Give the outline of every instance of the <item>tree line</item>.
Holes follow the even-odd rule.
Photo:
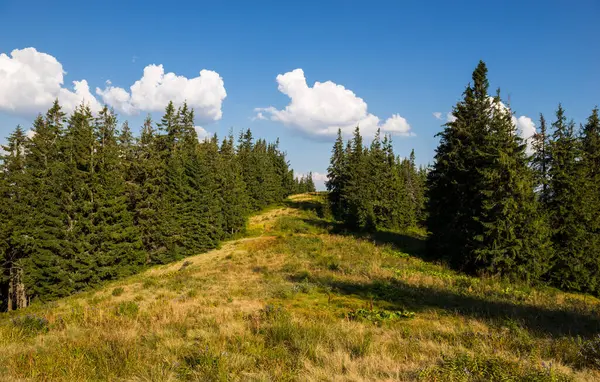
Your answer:
[[[46,300],[68,295],[105,281],[132,274],[150,265],[162,264],[217,247],[221,241],[243,231],[249,214],[298,191],[300,182],[294,175],[278,142],[270,143],[262,139],[255,140],[250,130],[243,131],[235,142],[232,134],[219,141],[216,135],[199,143],[194,126],[194,112],[185,104],[177,108],[170,102],[158,124],[147,118],[142,127],[140,136],[136,139],[126,121],[119,128],[116,114],[105,107],[95,117],[87,106],[81,105],[68,118],[57,101],[46,113],[36,118],[28,135],[20,126],[8,137],[0,163],[0,308],[6,310],[27,306],[31,299]]]
[[[344,147],[340,133],[334,146],[328,176],[329,203],[335,217],[350,227],[373,230],[380,228],[405,228],[419,223],[428,230],[427,247],[430,258],[441,260],[462,271],[475,274],[497,276],[533,283],[546,283],[568,290],[600,294],[600,121],[597,107],[593,109],[587,121],[577,129],[560,104],[550,125],[540,113],[539,129],[527,142],[519,136],[510,106],[502,101],[499,90],[493,95],[489,94],[488,70],[484,62],[480,62],[473,73],[472,80],[463,93],[463,98],[453,107],[453,119],[444,125],[433,164],[426,169],[415,170],[413,153],[407,162],[394,157],[388,136],[381,142],[378,134],[368,149],[364,147],[357,127],[353,140]]]
[[[421,224],[425,218],[425,189],[426,171],[425,167],[416,168],[414,151],[411,152],[409,158],[402,158],[394,154],[391,137],[385,134],[382,140],[379,129],[368,148],[364,146],[359,127],[355,128],[353,138],[345,144],[340,129],[333,147],[326,185],[329,192],[328,196],[329,206],[334,218],[345,223],[350,229],[373,230],[377,228],[396,229],[403,229]]]
[[[446,124],[440,135],[440,144],[436,151],[435,162],[428,176],[428,228],[431,232],[429,243],[432,254],[443,257],[456,267],[467,271],[497,275],[534,282],[546,282],[564,289],[598,294],[600,286],[600,126],[597,106],[585,123],[577,130],[573,121],[568,119],[560,103],[549,129],[543,115],[540,115],[539,129],[530,141],[532,155],[527,154],[527,143],[517,135],[511,110],[501,102],[499,90],[493,98],[488,95],[488,81],[486,64],[481,61],[473,73],[472,82],[463,93],[463,99],[454,107],[453,114],[455,120]]]

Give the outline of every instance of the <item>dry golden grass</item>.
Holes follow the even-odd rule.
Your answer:
[[[580,359],[581,343],[596,333],[599,326],[600,301],[592,297],[465,276],[418,258],[418,250],[408,256],[403,247],[417,249],[420,238],[395,237],[391,232],[377,238],[337,234],[334,224],[318,216],[318,195],[293,196],[286,207],[272,209],[249,219],[251,237],[225,243],[222,248],[171,264],[157,267],[99,289],[0,316],[0,380],[87,381],[98,380],[133,381],[222,380],[262,381],[281,380],[322,381],[467,380],[600,380],[600,374]],[[391,312],[415,313],[413,319],[385,315]],[[383,312],[381,317],[367,319],[376,312]],[[365,319],[350,319],[364,314]]]

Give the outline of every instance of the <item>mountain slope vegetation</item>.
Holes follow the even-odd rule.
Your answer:
[[[246,238],[225,242],[220,248],[170,264],[154,266],[148,270],[92,290],[44,304],[34,303],[27,308],[0,314],[0,376],[6,380],[96,380],[169,381],[173,380],[315,381],[410,380],[443,381],[523,380],[534,381],[599,380],[599,355],[594,337],[600,328],[599,300],[590,296],[562,292],[548,287],[535,287],[489,278],[468,277],[426,259],[421,231],[379,231],[357,234],[350,233],[329,218],[323,194],[305,194],[289,197],[283,206],[272,207],[250,218]]]

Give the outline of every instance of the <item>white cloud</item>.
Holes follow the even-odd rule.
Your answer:
[[[532,139],[531,139],[536,132],[536,128],[535,124],[532,119],[526,116],[521,116],[517,118],[513,116],[512,119],[515,126],[520,137],[524,139],[527,145],[526,150],[527,154],[530,155],[534,152],[532,145]]]
[[[315,82],[312,87],[308,86],[304,73],[302,69],[297,69],[277,76],[278,90],[289,97],[291,101],[282,111],[272,107],[254,109],[264,117],[264,112],[272,120],[297,129],[310,136],[323,137],[334,137],[339,127],[348,136],[358,124],[364,136],[373,136],[377,129],[381,128],[382,132],[397,135],[414,135],[411,131],[411,127],[404,118],[396,114],[382,123],[380,118],[368,112],[366,102],[344,86],[329,81],[323,82]],[[258,113],[255,118],[260,118]]]
[[[87,80],[73,81],[74,88],[71,90],[63,87],[65,72],[60,62],[54,57],[48,54],[39,52],[34,48],[14,49],[9,55],[2,53],[0,55],[0,110],[20,115],[30,115],[45,111],[57,97],[65,110],[69,112],[83,102],[87,103],[93,111],[98,111],[102,106],[90,92]]]
[[[433,115],[436,119],[441,120],[442,118],[442,113],[440,112],[433,112]]]
[[[446,115],[446,121],[448,122],[452,122],[456,121],[457,118],[454,116],[452,112],[448,112]]]
[[[72,82],[73,88],[64,87],[64,77],[66,73],[61,63],[51,55],[38,51],[34,48],[14,49],[9,55],[0,53],[0,111],[26,116],[31,116],[48,109],[57,97],[66,112],[70,112],[83,102],[89,105],[93,112],[99,111],[102,105],[90,90],[88,82],[84,79]],[[223,80],[218,73],[208,70],[199,71],[199,76],[190,79],[170,73],[165,73],[162,65],[149,65],[144,70],[142,78],[134,83],[128,91],[113,85],[108,79],[104,89],[96,88],[96,94],[102,97],[102,101],[120,112],[127,114],[137,114],[141,112],[163,111],[170,100],[179,105],[186,101],[190,107],[194,108],[196,117],[203,122],[215,121],[222,117],[222,103],[226,96]]]
[[[194,126],[194,128],[196,131],[198,138],[199,141],[203,141],[210,136],[210,133],[200,126]]]
[[[259,120],[265,120],[267,119],[264,115],[260,110],[263,110],[260,108],[256,108],[254,111],[258,113],[253,117],[251,119],[252,121]]]
[[[201,70],[198,77],[188,78],[170,72],[166,74],[162,65],[148,65],[144,69],[142,78],[132,85],[129,92],[122,88],[109,85],[103,89],[97,88],[96,92],[103,100],[107,104],[114,107],[117,111],[127,114],[137,114],[142,111],[151,112],[163,111],[168,102],[172,100],[177,106],[185,102],[194,109],[196,118],[204,122],[216,121],[222,118],[222,102],[227,96],[223,80],[217,72],[209,70]]]
[[[31,139],[35,136],[36,132],[34,130],[30,129],[28,129],[25,134],[26,134],[26,136],[30,139]]]

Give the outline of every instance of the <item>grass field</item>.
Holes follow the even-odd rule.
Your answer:
[[[0,379],[9,380],[85,381],[92,380],[169,381],[173,380],[312,381],[422,380],[427,381],[600,381],[600,311],[600,301],[593,297],[462,275],[422,258],[423,237],[421,232],[380,232],[367,236],[348,233],[332,222],[321,217],[321,196],[301,195],[290,198],[286,204],[250,218],[247,238],[225,243],[222,248],[165,266],[155,267],[143,273],[100,288],[51,303],[0,315]]]

